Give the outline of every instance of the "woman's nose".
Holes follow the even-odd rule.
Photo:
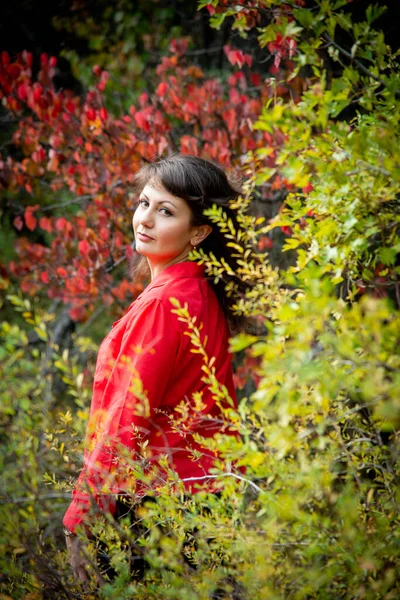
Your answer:
[[[142,210],[138,216],[139,218],[138,220],[139,224],[146,228],[152,228],[154,224],[154,216],[149,206],[146,209]]]

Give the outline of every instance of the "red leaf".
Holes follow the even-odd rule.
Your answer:
[[[37,150],[32,154],[32,160],[37,163],[39,163],[45,160],[46,156],[45,150],[40,146],[39,146]]]
[[[136,113],[135,112],[134,117],[139,127],[145,131],[146,132],[150,132],[150,125],[147,118],[143,113],[144,112],[140,111]]]
[[[223,118],[229,130],[230,131],[234,130],[236,122],[238,121],[236,111],[232,108],[230,108],[223,113]]]
[[[109,229],[105,227],[102,227],[100,230],[100,235],[101,239],[106,240],[110,239],[109,238]]]
[[[41,217],[39,221],[39,224],[40,228],[49,233],[53,232],[52,231],[52,223],[50,219],[46,217]]]
[[[43,90],[42,86],[40,84],[36,83],[34,85],[33,99],[34,97],[35,102],[38,102],[42,94]]]
[[[288,47],[289,53],[288,51],[289,57],[290,58],[292,58],[295,52],[297,45],[296,41],[293,39],[289,39],[288,43]]]
[[[198,149],[198,142],[197,138],[188,135],[184,135],[181,139],[181,153],[186,154],[191,154],[196,156],[199,154]]]
[[[148,94],[146,93],[142,93],[139,97],[139,103],[142,108],[145,108],[148,103]]]
[[[223,49],[226,56],[228,57],[229,54],[231,54],[231,46],[230,48],[229,44],[225,44],[227,45],[224,45]],[[228,59],[229,61],[229,58]]]
[[[237,77],[236,79],[235,74],[233,74],[229,76],[228,80],[228,84],[231,86],[236,86],[237,82]]]
[[[67,111],[72,114],[75,112],[75,104],[71,101],[67,101],[65,105]]]
[[[252,62],[252,58],[250,54],[245,54],[241,51],[232,49],[228,44],[224,46],[224,52],[227,58],[232,65],[237,64],[240,69],[246,64],[251,68]]]
[[[43,283],[48,284],[50,282],[50,278],[48,273],[44,271],[40,274],[40,278]]]
[[[97,65],[94,65],[92,70],[94,74],[95,75],[99,77],[100,77],[101,73],[101,70],[100,66],[96,64]]]
[[[68,274],[66,270],[62,267],[58,267],[56,270],[56,273],[61,277],[65,278]]]
[[[293,234],[291,227],[287,226],[282,226],[281,229],[284,234],[290,236]]]
[[[94,121],[96,117],[96,112],[94,109],[90,108],[89,108],[85,110],[86,117],[87,117],[89,121]]]
[[[27,98],[27,87],[25,83],[23,83],[18,87],[17,94],[20,100],[24,102]]]
[[[174,54],[179,55],[183,55],[186,53],[188,46],[188,41],[185,39],[173,39],[170,44],[169,48],[171,53]]]
[[[259,240],[258,245],[259,250],[271,249],[274,245],[273,240],[267,236],[264,236]]]
[[[90,246],[88,242],[85,240],[81,240],[78,244],[78,249],[81,254],[86,255],[87,255],[90,250]]]
[[[160,139],[160,140],[157,147],[158,153],[160,155],[162,155],[165,150],[168,146],[168,142],[164,136],[163,135]]]
[[[257,73],[252,73],[250,76],[250,80],[253,85],[257,87],[261,85],[261,76]]]
[[[54,68],[57,64],[57,58],[53,56],[50,59],[49,63],[50,67]]]
[[[168,88],[167,84],[165,82],[161,82],[158,86],[156,90],[156,95],[160,97],[164,97],[166,95]]]
[[[13,79],[18,79],[21,73],[22,69],[22,67],[17,63],[13,63],[8,66],[7,71],[8,75]]]
[[[69,314],[70,316],[73,321],[78,321],[82,320],[85,316],[85,311],[84,307],[75,307],[70,309]]]
[[[108,118],[108,114],[107,110],[103,107],[102,107],[99,112],[101,120],[104,122],[106,122]]]
[[[24,50],[22,55],[25,62],[28,67],[31,67],[33,63],[33,55],[32,53],[25,50]]]
[[[24,216],[25,222],[26,227],[31,231],[34,231],[37,225],[37,220],[33,214],[33,212],[29,207],[25,212]]]
[[[49,104],[47,100],[47,99],[42,96],[39,100],[38,105],[39,103],[40,108],[47,110],[46,109],[48,108]]]
[[[55,228],[59,231],[61,232],[65,230],[66,224],[67,222],[65,218],[63,217],[59,218],[58,218],[55,224]]]
[[[187,114],[197,115],[198,113],[199,107],[196,103],[189,101],[185,103],[182,108],[184,113]]]
[[[306,186],[302,188],[302,192],[305,194],[310,193],[314,189],[311,183],[309,182]]]
[[[24,225],[24,223],[22,218],[19,214],[18,216],[14,218],[13,223],[14,227],[19,231],[21,231]]]

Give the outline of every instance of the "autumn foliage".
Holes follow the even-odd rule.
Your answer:
[[[127,114],[115,115],[108,114],[103,93],[110,75],[97,66],[93,67],[93,87],[82,97],[76,97],[67,90],[56,90],[52,82],[57,58],[42,55],[40,69],[36,77],[32,76],[32,55],[25,51],[12,61],[6,52],[1,54],[0,91],[4,106],[16,117],[18,123],[13,134],[13,143],[18,152],[1,158],[1,186],[12,193],[26,190],[26,206],[11,202],[14,228],[21,233],[15,247],[17,257],[8,267],[10,274],[18,279],[23,292],[33,295],[44,289],[50,298],[59,299],[70,307],[71,318],[78,321],[86,319],[96,302],[100,301],[108,305],[131,298],[138,292],[127,280],[116,279],[111,273],[121,263],[129,264],[133,255],[129,213],[133,208],[135,199],[131,184],[135,173],[143,161],[151,161],[171,151],[201,155],[218,161],[226,167],[237,169],[247,152],[270,145],[271,151],[264,164],[271,166],[274,160],[274,147],[281,143],[280,133],[254,132],[253,126],[270,91],[256,72],[233,71],[226,86],[216,79],[207,78],[200,68],[186,61],[187,40],[171,41],[170,52],[157,67],[153,94],[142,93]],[[226,47],[229,61],[241,68],[246,63],[251,66],[250,57]]]

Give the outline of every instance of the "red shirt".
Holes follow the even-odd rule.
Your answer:
[[[232,376],[231,360],[228,348],[229,328],[215,294],[204,275],[204,268],[193,262],[183,262],[168,267],[157,276],[131,306],[125,316],[115,323],[99,348],[95,374],[83,469],[73,494],[73,500],[63,519],[64,525],[72,531],[83,521],[91,505],[88,490],[102,509],[112,509],[112,496],[107,494],[132,489],[132,481],[128,482],[115,475],[123,453],[133,460],[143,460],[142,445],[145,441],[145,453],[150,460],[164,454],[181,479],[207,475],[215,462],[215,455],[193,441],[193,434],[198,433],[204,437],[212,437],[221,426],[215,424],[222,413],[208,384],[202,381],[204,360],[201,354],[193,352],[194,347],[186,332],[188,326],[170,311],[174,308],[169,298],[176,298],[182,306],[187,302],[190,318],[196,317],[196,326],[201,328],[201,337],[209,358],[216,357],[213,365],[218,382],[224,385],[236,406],[236,398]],[[192,401],[195,392],[201,393],[202,407],[198,413],[189,411],[183,427],[184,433],[175,431],[171,424],[171,415],[182,401]],[[147,412],[144,416],[137,413],[147,402]],[[184,483],[189,489],[194,483]]]

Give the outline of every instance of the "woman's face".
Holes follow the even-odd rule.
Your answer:
[[[195,244],[204,239],[205,235],[201,236],[201,229],[205,226],[196,227],[191,224],[192,212],[186,201],[167,192],[160,184],[156,183],[156,187],[149,182],[142,191],[139,198],[139,203],[133,217],[133,228],[135,236],[136,248],[138,253],[147,257],[153,276],[166,267],[185,259]]]

